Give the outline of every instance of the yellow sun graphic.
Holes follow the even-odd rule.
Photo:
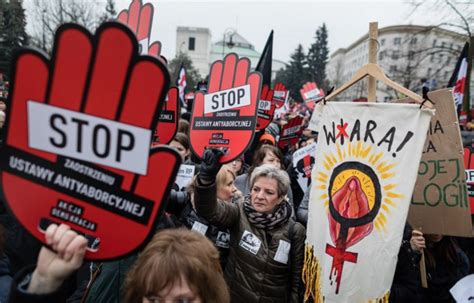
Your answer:
[[[358,169],[350,168],[343,170],[332,178],[331,196],[339,190],[350,177],[355,176],[360,181],[361,187],[367,198],[370,210],[374,207],[377,189],[374,181],[380,183],[380,190],[381,200],[380,209],[374,221],[375,228],[380,232],[386,232],[387,219],[390,213],[392,208],[396,207],[399,199],[403,198],[403,194],[397,193],[396,189],[397,185],[390,181],[395,175],[393,169],[397,164],[385,159],[384,152],[376,152],[371,145],[360,141],[353,143],[349,143],[343,147],[336,143],[337,153],[333,154],[327,153],[324,155],[323,164],[318,171],[314,171],[313,180],[315,180],[314,185],[318,189],[324,192],[318,197],[323,201],[327,212],[329,212],[329,187],[330,177],[335,167],[342,163],[349,161],[357,161],[371,167],[376,174],[378,180],[373,180],[373,178],[363,171]]]

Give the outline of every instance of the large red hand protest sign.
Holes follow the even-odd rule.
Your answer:
[[[255,130],[257,109],[261,85],[261,74],[257,72],[250,72],[250,61],[246,58],[239,59],[235,52],[226,56],[223,61],[219,60],[212,64],[209,79],[208,92],[205,96],[202,92],[196,92],[192,113],[190,133],[191,148],[198,157],[202,157],[206,148],[223,148],[225,152],[224,156],[220,158],[222,163],[227,163],[237,158],[245,151],[252,140]]]
[[[136,35],[140,45],[140,54],[147,54],[155,56],[160,56],[161,52],[161,42],[157,41],[150,44],[150,36],[152,28],[154,12],[153,4],[149,3],[142,5],[142,0],[133,0],[130,5],[128,10],[122,10],[119,14],[117,20],[129,26]]]
[[[178,98],[178,87],[171,87],[168,92],[163,108],[161,112],[158,120],[158,124],[155,133],[155,137],[154,144],[167,144],[171,142],[177,132],[179,120],[179,116],[180,108]]]
[[[272,122],[274,113],[276,108],[275,102],[273,100],[274,91],[265,84],[262,89],[261,96],[258,107],[257,130],[261,130],[264,129]]]
[[[127,27],[118,23],[105,23],[92,35],[84,28],[71,24],[62,25],[56,33],[53,54],[50,60],[38,52],[26,49],[17,53],[13,69],[13,82],[9,102],[9,118],[7,122],[5,144],[2,148],[0,162],[1,166],[0,179],[3,196],[9,207],[24,227],[40,241],[45,242],[42,232],[51,222],[68,224],[75,230],[88,236],[93,243],[85,256],[91,260],[103,260],[121,257],[139,248],[154,231],[161,206],[171,187],[181,161],[177,152],[165,146],[149,150],[152,133],[169,85],[169,75],[165,66],[156,58],[138,55],[138,44],[134,35]]]

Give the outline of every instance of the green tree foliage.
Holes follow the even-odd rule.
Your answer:
[[[0,0],[0,72],[8,76],[12,57],[15,49],[24,46],[28,43],[28,37],[25,30],[26,22],[25,15],[25,11],[22,4],[22,1],[18,0],[12,0],[8,1],[4,0]]]
[[[202,80],[199,73],[193,66],[192,59],[185,53],[181,52],[169,62],[168,67],[170,73],[171,79],[171,85],[175,85],[178,74],[182,63],[186,70],[186,81],[187,83],[185,91],[186,93],[195,90],[197,82]]]
[[[328,45],[328,34],[327,29],[325,23],[317,29],[314,43],[309,48],[307,57],[308,69],[308,80],[311,81],[316,82],[319,87],[325,88],[324,84],[326,77],[326,66],[328,59],[329,52]]]
[[[286,68],[279,71],[276,76],[275,82],[280,82],[284,83],[286,87],[290,92],[291,97],[299,102],[303,101],[302,100],[299,91],[303,84],[308,80],[307,76],[308,72],[308,68],[305,53],[302,45],[300,43],[290,57],[290,61]]]

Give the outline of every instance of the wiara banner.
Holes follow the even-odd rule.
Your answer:
[[[373,300],[384,299],[388,301],[389,292],[392,282],[405,223],[423,148],[432,112],[411,104],[366,104],[343,102],[331,102],[324,106],[321,121],[319,125],[319,138],[312,178],[304,269],[303,273],[306,286],[305,300],[311,296],[318,302],[356,302],[369,302]]]

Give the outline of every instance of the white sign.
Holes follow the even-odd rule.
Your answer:
[[[311,118],[309,122],[308,128],[313,131],[318,131],[319,121],[320,121],[322,117],[322,113],[324,104],[321,104],[324,102],[322,102],[315,104],[315,105]]]
[[[151,138],[151,131],[146,129],[69,110],[32,101],[28,101],[28,141],[29,147],[56,154],[108,166],[143,175],[147,172],[149,149]]]
[[[314,89],[310,91],[304,93],[305,97],[306,100],[313,99],[319,96],[320,94],[320,90],[318,89]]]
[[[226,110],[240,107],[247,106],[251,104],[251,98],[250,85],[247,85],[220,91],[214,93],[206,94],[204,97],[204,112],[205,114],[222,111]]]
[[[274,97],[279,98],[284,98],[286,94],[287,91],[274,91]]]
[[[311,171],[314,165],[315,160],[316,148],[316,142],[297,150],[293,155],[293,166],[297,173],[297,180],[303,192],[307,192],[306,191],[311,182]]]
[[[180,191],[184,190],[190,183],[195,173],[195,167],[194,165],[190,165],[182,164],[179,169],[175,182],[178,186]]]
[[[270,110],[271,108],[271,101],[264,100],[260,100],[258,105],[258,109],[261,110]]]
[[[465,172],[466,182],[471,183],[473,183],[474,181],[474,170],[472,169],[466,169]]]

